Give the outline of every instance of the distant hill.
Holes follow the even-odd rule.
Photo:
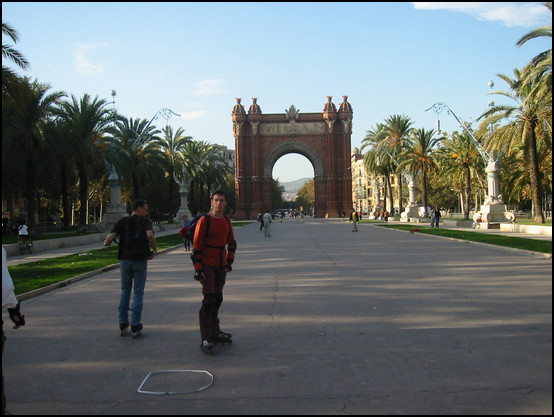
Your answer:
[[[279,182],[280,185],[284,187],[286,193],[292,193],[296,194],[301,187],[308,181],[312,179],[307,177],[288,182]]]
[[[279,182],[280,186],[284,187],[284,192],[282,196],[285,201],[293,201],[296,199],[298,191],[306,182],[313,178],[302,178],[293,181],[285,182]]]

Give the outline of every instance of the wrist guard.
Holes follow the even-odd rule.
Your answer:
[[[20,303],[19,301],[15,308],[8,308],[9,317],[15,325],[14,329],[25,325],[24,314],[23,316],[20,312]]]
[[[197,250],[193,248],[190,255],[193,265],[199,262],[201,262],[202,258],[202,252],[201,250]]]
[[[232,271],[232,266],[231,266],[234,260],[235,259],[227,259],[227,263],[225,267],[226,269],[227,267],[227,271],[230,272]]]
[[[203,271],[201,270],[196,270],[194,275],[194,279],[198,281],[200,281],[204,279],[203,274],[202,276]]]

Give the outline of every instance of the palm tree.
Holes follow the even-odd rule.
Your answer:
[[[371,148],[363,156],[365,171],[376,176],[385,175],[390,171],[392,171],[392,167],[386,167],[386,161],[390,162],[390,158],[379,147],[385,140],[387,134],[386,130],[387,126],[383,123],[377,123],[374,127],[367,131],[365,137],[362,141],[362,145],[360,149],[361,152],[367,148]],[[379,205],[381,201],[377,201],[377,205]]]
[[[368,146],[372,146],[375,151],[375,155],[369,155],[364,160],[367,167],[373,170],[377,174],[385,175],[388,190],[391,201],[391,207],[393,204],[392,188],[391,186],[390,175],[395,174],[398,178],[398,190],[399,212],[403,211],[402,197],[403,192],[402,187],[402,174],[398,167],[399,161],[405,148],[410,133],[413,129],[412,127],[413,123],[407,115],[393,115],[386,119],[384,124],[379,124],[372,130],[368,131],[366,137],[362,142],[362,149]]]
[[[21,175],[24,179],[21,185],[25,191],[21,194],[27,199],[27,224],[33,228],[35,221],[35,205],[38,177],[40,171],[39,167],[47,150],[43,148],[44,142],[43,128],[46,122],[54,113],[56,103],[64,96],[63,92],[47,93],[51,86],[35,81],[31,82],[29,78],[25,77],[18,82],[18,87],[11,90],[9,95],[3,95],[2,116],[2,157],[3,173],[5,166],[12,170],[3,176],[3,181],[14,181],[15,176]]]
[[[477,177],[479,168],[482,164],[481,156],[472,139],[466,132],[459,134],[453,131],[452,139],[444,143],[445,146],[438,151],[437,159],[440,167],[441,176],[451,182],[463,184],[464,207],[463,208],[464,219],[469,219],[469,212],[471,193],[472,175]]]
[[[105,138],[113,121],[113,114],[108,107],[108,101],[97,97],[93,99],[87,93],[79,100],[73,95],[70,101],[65,101],[60,104],[60,109],[58,113],[67,132],[72,146],[68,149],[73,155],[79,175],[79,198],[80,204],[79,227],[87,226],[87,213],[89,181],[95,170],[107,174],[104,162],[106,157],[103,151],[106,147]]]
[[[552,130],[551,119],[551,99],[550,104],[541,100],[533,100],[530,96],[535,86],[531,84],[522,82],[522,71],[514,69],[515,78],[511,78],[503,74],[496,74],[507,83],[511,92],[497,91],[492,93],[505,96],[515,101],[516,105],[507,105],[493,106],[477,119],[482,121],[480,126],[481,130],[492,124],[494,125],[504,119],[508,120],[507,124],[495,130],[489,137],[485,143],[488,148],[493,151],[498,151],[505,146],[507,151],[512,152],[518,145],[523,145],[527,151],[525,157],[529,165],[529,177],[531,186],[534,209],[534,221],[538,223],[545,223],[544,217],[542,199],[541,177],[537,149],[537,137],[542,138],[541,134],[536,133],[545,127],[549,127],[550,135]]]
[[[59,118],[49,121],[44,128],[45,144],[49,152],[45,154],[45,163],[50,169],[50,174],[47,179],[51,181],[53,176],[59,180],[59,192],[61,195],[62,225],[62,230],[68,230],[70,225],[72,206],[72,201],[70,197],[70,187],[77,183],[74,156],[71,151],[72,147],[71,138],[64,126],[63,121]]]
[[[422,200],[423,206],[427,211],[427,173],[436,167],[436,162],[433,153],[433,149],[443,138],[434,138],[434,130],[427,130],[421,128],[416,130],[412,130],[406,142],[406,149],[401,155],[402,160],[399,164],[399,169],[407,168],[415,178],[421,173],[422,187]]]
[[[2,43],[2,57],[7,59],[22,69],[27,70],[30,65],[26,58],[18,51],[6,43]],[[2,90],[4,91],[11,88],[12,85],[17,82],[18,76],[13,70],[6,66],[2,65]],[[2,22],[2,35],[7,35],[15,43],[17,43],[19,36],[17,31],[10,25],[8,23]]]
[[[392,194],[390,186],[390,176],[393,172],[393,163],[389,155],[380,153],[378,148],[373,148],[363,155],[364,166],[367,172],[372,173],[376,177],[384,176],[385,180],[384,204],[386,209],[386,191],[389,190],[391,201],[391,206],[393,205]],[[377,205],[380,205],[380,201],[377,201]],[[375,186],[379,186],[378,181]]]
[[[172,213],[175,211],[174,198],[174,194],[178,198],[176,194],[176,187],[177,185],[175,181],[176,173],[183,165],[183,152],[185,144],[193,139],[191,136],[184,136],[184,128],[179,128],[174,132],[172,126],[167,126],[163,129],[164,137],[157,140],[156,145],[165,156],[168,174],[169,190],[169,209]]]
[[[393,115],[385,120],[385,129],[384,127],[385,136],[383,140],[381,141],[380,146],[384,146],[387,151],[391,154],[391,161],[392,167],[399,179],[398,184],[399,213],[403,212],[402,199],[403,192],[402,187],[402,178],[401,171],[399,171],[397,162],[400,154],[404,151],[406,141],[413,128],[412,127],[413,123],[407,115]]]
[[[190,184],[189,199],[190,208],[192,213],[199,211],[207,211],[209,208],[209,193],[216,188],[223,187],[228,180],[228,174],[232,173],[232,168],[227,165],[223,156],[223,149],[221,146],[212,144],[202,141],[187,141],[184,146],[183,155],[183,168],[180,174],[180,181]]]
[[[164,177],[164,155],[160,150],[158,144],[161,139],[158,135],[160,131],[148,121],[144,119],[124,118],[116,122],[112,146],[114,151],[109,160],[114,167],[125,185],[132,190],[133,199],[143,198],[143,190],[140,184],[148,180],[152,181],[161,185]]]
[[[552,48],[540,53],[534,57],[524,70],[522,81],[529,90],[529,96],[539,99],[547,99],[549,94],[551,101],[552,87]],[[518,40],[516,44],[519,48],[530,40],[542,37],[552,38],[552,25],[547,25],[531,31]],[[547,2],[543,4],[552,12],[552,2]],[[528,87],[532,84],[532,88]]]

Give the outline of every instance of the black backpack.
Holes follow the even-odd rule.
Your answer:
[[[150,243],[149,243],[145,227],[139,216],[134,217],[130,216],[124,227],[124,235],[120,237],[121,255],[122,259],[147,259],[151,254]]]
[[[191,222],[189,228],[189,238],[192,246],[194,243],[194,237],[197,224],[200,219],[200,218],[205,217],[207,218],[207,222],[206,235],[207,233],[209,228],[210,222],[210,218],[209,214],[200,214],[196,216],[195,216]]]

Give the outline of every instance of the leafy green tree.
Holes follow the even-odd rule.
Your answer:
[[[315,207],[315,182],[313,178],[304,183],[298,191],[296,202],[296,207],[302,207],[306,210],[312,207]]]
[[[272,179],[272,206],[274,210],[283,207],[285,202],[283,198],[283,194],[285,191],[285,187],[280,184],[278,180],[276,180]]]

